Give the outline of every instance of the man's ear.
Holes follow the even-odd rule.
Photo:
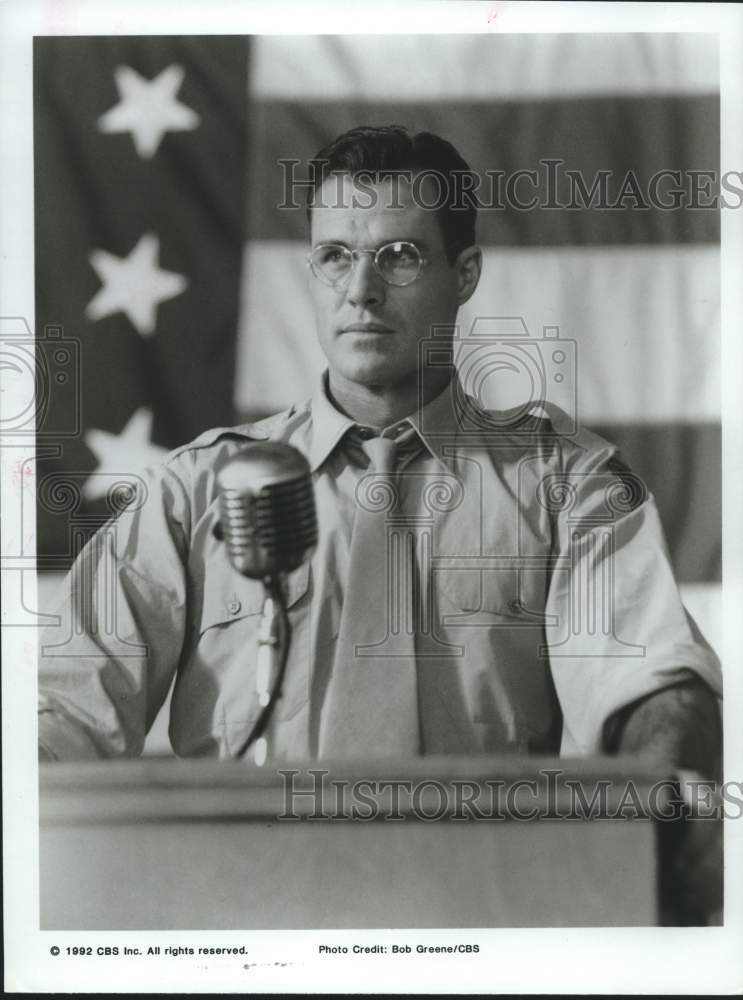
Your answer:
[[[461,251],[454,264],[457,273],[458,293],[458,304],[461,305],[468,301],[476,289],[479,282],[482,268],[482,253],[479,246],[473,245]]]

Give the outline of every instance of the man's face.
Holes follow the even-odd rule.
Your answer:
[[[453,325],[459,305],[464,299],[458,268],[448,263],[436,213],[414,203],[410,186],[404,179],[388,180],[359,189],[350,176],[333,176],[326,181],[311,216],[311,247],[332,243],[341,244],[352,250],[373,250],[395,241],[414,242],[426,260],[418,279],[403,287],[388,285],[375,269],[371,255],[365,254],[356,259],[349,279],[336,289],[311,276],[311,285],[319,342],[329,362],[331,381],[373,387],[397,387],[417,381],[419,342],[431,336],[432,325]],[[433,202],[437,194],[423,186],[422,199]]]

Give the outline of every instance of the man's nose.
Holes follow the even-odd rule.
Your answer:
[[[346,294],[349,303],[356,306],[362,306],[379,303],[384,297],[384,281],[376,271],[370,254],[362,253],[355,258],[348,284]]]

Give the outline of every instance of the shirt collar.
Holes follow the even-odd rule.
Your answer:
[[[330,401],[327,391],[327,370],[321,378],[320,383],[311,401],[312,429],[312,437],[308,456],[312,472],[316,472],[334,450],[347,431],[357,425],[353,420],[340,412]]]
[[[454,471],[456,443],[459,423],[456,413],[455,401],[461,391],[461,387],[456,372],[446,387],[427,404],[408,416],[407,420],[415,427],[421,440],[430,453],[434,457],[448,469]]]
[[[454,448],[457,432],[457,422],[454,402],[459,384],[456,373],[445,389],[425,406],[412,413],[398,423],[408,423],[413,426],[422,442],[430,454],[451,470],[454,463]],[[359,426],[354,420],[343,414],[333,405],[328,396],[326,370],[311,401],[312,427],[312,437],[308,456],[313,473],[317,471],[335,449],[349,429]]]

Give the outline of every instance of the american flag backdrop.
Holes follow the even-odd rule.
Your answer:
[[[37,338],[47,329],[45,351],[59,335],[79,341],[81,426],[74,431],[70,395],[52,389],[39,443],[38,553],[43,565],[60,567],[70,556],[70,518],[93,527],[106,515],[107,484],[208,428],[272,412],[310,394],[322,365],[309,302],[304,211],[281,208],[287,175],[279,160],[297,160],[296,177],[306,177],[306,160],[343,130],[359,124],[403,124],[413,131],[430,129],[450,139],[477,172],[533,170],[550,158],[588,178],[609,170],[615,190],[630,171],[642,187],[656,171],[719,170],[719,106],[716,37],[698,34],[487,35],[36,38],[34,50]],[[477,233],[486,258],[481,286],[460,317],[465,333],[477,316],[521,317],[533,336],[552,325],[577,344],[579,421],[619,444],[625,459],[656,495],[686,603],[716,644],[720,558],[719,213],[709,210],[652,208],[492,210],[482,212]]]

